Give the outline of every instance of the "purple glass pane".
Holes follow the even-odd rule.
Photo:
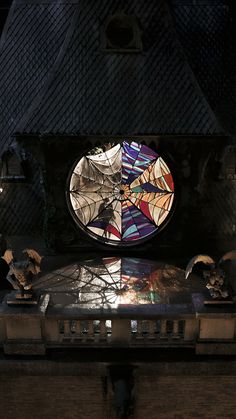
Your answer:
[[[124,204],[122,208],[122,233],[123,231],[122,239],[125,241],[135,240],[143,238],[157,230],[157,227],[153,224],[150,221],[146,216],[133,205],[128,206]]]
[[[158,158],[158,154],[153,151],[144,145],[139,144],[133,141],[130,145],[124,142],[122,148],[123,148],[122,153],[122,183],[129,184],[145,170],[152,162]]]

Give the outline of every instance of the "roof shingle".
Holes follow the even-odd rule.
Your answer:
[[[77,19],[74,23],[74,31],[70,42],[59,67],[55,71],[54,79],[48,84],[32,106],[30,115],[18,128],[19,132],[31,133],[124,135],[147,134],[188,134],[203,135],[222,134],[223,130],[219,125],[192,72],[180,43],[178,42],[169,10],[164,0],[159,2],[142,0],[135,2],[128,0],[121,6],[121,2],[94,1],[80,0],[78,4],[79,11]],[[121,10],[125,13],[137,16],[143,32],[143,51],[139,53],[105,53],[100,50],[100,31],[103,23],[109,15]]]

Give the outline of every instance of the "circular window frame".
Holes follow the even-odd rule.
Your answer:
[[[97,234],[93,232],[82,223],[77,216],[71,202],[70,193],[70,184],[71,178],[77,165],[81,159],[87,155],[94,147],[86,150],[76,159],[68,173],[66,180],[65,196],[66,198],[67,207],[71,216],[74,221],[76,226],[79,228],[79,232],[87,239],[91,239],[93,243],[95,242],[99,245],[104,245],[107,247],[121,249],[130,248],[141,245],[148,242],[152,240],[157,236],[159,236],[170,222],[175,212],[177,203],[178,195],[178,184],[174,169],[173,164],[166,154],[158,154],[166,164],[171,174],[173,181],[174,185],[174,189],[173,200],[169,213],[159,227],[157,227],[155,231],[146,236],[136,240],[132,241],[113,240],[101,237]],[[114,142],[113,146],[121,144],[126,140],[129,144],[135,141],[141,145],[143,145],[141,141],[128,139],[130,140],[123,139],[118,141]],[[108,140],[101,145],[101,147],[110,142]],[[147,145],[150,149],[156,152],[158,151],[154,150]]]
[[[141,29],[138,21],[135,16],[122,13],[115,13],[115,14],[108,16],[103,25],[101,29],[101,47],[102,51],[106,52],[117,53],[125,53],[138,52],[142,51]],[[123,21],[125,25],[132,27],[133,35],[132,40],[125,45],[120,45],[113,43],[107,34],[108,27],[115,21]]]

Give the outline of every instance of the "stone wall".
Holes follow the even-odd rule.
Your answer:
[[[102,385],[100,376],[95,377],[81,376],[77,377],[73,376],[44,377],[40,376],[22,376],[18,377],[5,377],[0,379],[0,397],[1,411],[5,419],[11,419],[15,418],[24,419],[39,419],[43,418],[52,419],[104,419],[108,417],[107,407],[109,405],[104,398],[102,391]]]
[[[100,362],[79,362],[36,360],[6,360],[0,360],[0,394],[1,416],[5,419],[44,419],[115,419],[114,400],[114,394],[109,372],[111,364]],[[173,362],[135,363],[133,371],[134,380],[133,393],[134,404],[132,419],[157,419],[161,418],[170,419],[200,418],[219,419],[235,417],[236,405],[235,393],[236,379],[236,363],[233,358],[229,361],[209,359],[204,361],[184,362],[186,361]]]
[[[195,418],[220,419],[227,418],[231,419],[235,417],[236,407],[235,390],[236,380],[236,376],[231,377],[227,376],[181,376],[151,377],[147,375],[138,378],[136,385],[137,402],[135,408],[135,419],[143,419],[144,416],[149,419],[176,419]]]

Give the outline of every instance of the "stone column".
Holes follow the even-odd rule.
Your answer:
[[[7,301],[12,295],[12,301],[14,298],[15,290],[5,297],[5,299],[2,305],[1,317],[5,324],[5,339],[3,347],[5,353],[11,355],[41,355],[45,354],[45,344],[43,326],[45,315],[49,301],[49,295],[42,295],[39,299],[38,303],[34,306],[14,305],[8,306]]]

